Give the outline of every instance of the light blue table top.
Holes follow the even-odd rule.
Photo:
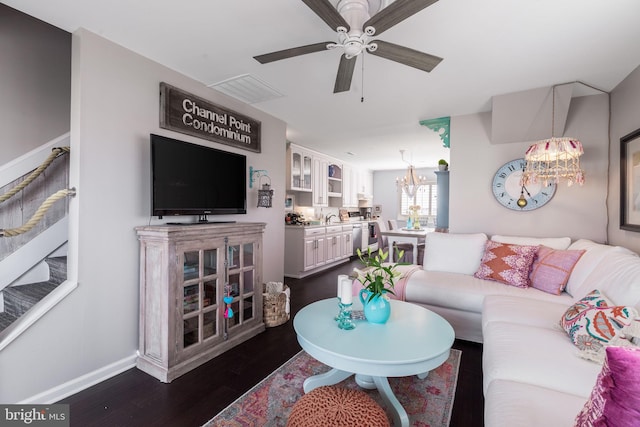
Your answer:
[[[312,303],[300,310],[294,319],[294,328],[298,336],[298,340],[305,351],[318,360],[330,366],[341,370],[360,374],[385,377],[406,376],[427,372],[443,363],[447,358],[455,337],[453,329],[449,323],[440,316],[418,305],[399,301],[391,300],[391,316],[386,324],[375,324],[362,320],[355,320],[356,328],[352,330],[340,330],[334,318],[338,311],[337,297]],[[353,306],[354,310],[362,310],[359,300]]]

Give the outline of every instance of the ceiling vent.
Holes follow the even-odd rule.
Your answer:
[[[253,104],[278,98],[284,95],[260,80],[248,74],[244,74],[208,86],[228,95],[245,102],[249,104]]]

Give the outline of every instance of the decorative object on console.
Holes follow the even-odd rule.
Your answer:
[[[438,168],[440,171],[444,171],[448,169],[449,164],[448,163],[445,159],[440,159],[438,162]]]
[[[554,195],[556,190],[556,185],[552,183],[545,187],[538,183],[523,184],[523,172],[525,169],[525,160],[521,158],[509,161],[500,167],[495,174],[492,183],[492,188],[493,194],[497,201],[503,206],[509,209],[520,211],[527,211],[536,209],[541,207],[548,203]]]
[[[561,179],[566,179],[570,187],[574,182],[583,185],[584,181],[584,173],[580,165],[580,157],[584,152],[581,142],[575,138],[569,137],[554,137],[555,113],[555,90],[558,85],[553,85],[552,90],[552,105],[551,138],[540,141],[530,146],[525,154],[526,166],[522,178],[522,185],[537,184],[540,180],[545,187],[551,184],[558,184]]]
[[[640,322],[637,321],[638,313],[635,308],[626,306],[615,306],[606,296],[596,289],[568,308],[560,320],[560,325],[568,334],[572,341],[583,353],[584,357],[599,362],[604,356],[604,348],[611,345],[628,346],[632,345],[630,340],[625,339],[626,335],[635,336],[640,330]]]
[[[404,159],[404,150],[400,150],[401,155],[403,160],[409,164],[406,174],[403,178],[396,178],[396,182],[409,197],[413,198],[418,190],[419,186],[426,184],[427,182],[426,178],[422,176],[418,176],[413,165],[409,162]]]
[[[576,418],[574,426],[579,427],[590,427],[604,425],[611,427],[627,427],[635,425],[640,418],[640,366],[640,349],[635,348],[609,347],[606,351],[606,358],[588,401]]]
[[[521,288],[527,288],[530,284],[529,274],[535,257],[539,247],[535,246],[506,244],[488,240],[485,246],[485,251],[479,269],[475,272],[475,277],[482,279],[493,280]]]

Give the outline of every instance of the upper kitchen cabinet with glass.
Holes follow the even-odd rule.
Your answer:
[[[312,153],[294,144],[289,144],[287,151],[288,160],[287,163],[287,175],[289,178],[287,189],[293,191],[312,192],[312,178],[313,158]]]

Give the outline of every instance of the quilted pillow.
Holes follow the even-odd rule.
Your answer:
[[[511,244],[505,244],[489,240],[486,242],[484,254],[480,266],[474,276],[481,279],[495,280],[503,283],[522,288],[527,288],[530,284],[529,276],[532,264],[538,250],[539,246],[531,246]]]
[[[557,250],[544,246],[540,246],[533,264],[530,277],[532,287],[555,295],[560,295],[564,289],[568,281],[570,275],[574,267],[580,258],[585,252],[585,250]]]
[[[610,342],[615,338],[624,335],[625,330],[635,327],[634,320],[639,316],[635,308],[624,306],[614,306],[599,290],[595,290],[567,309],[560,321],[560,325],[568,334],[574,344],[581,350],[585,351],[600,352]]]
[[[637,426],[640,419],[640,349],[617,347],[607,347],[605,361],[589,398],[582,410],[578,415],[575,421],[574,427],[593,427],[598,426],[621,427],[628,427]]]

